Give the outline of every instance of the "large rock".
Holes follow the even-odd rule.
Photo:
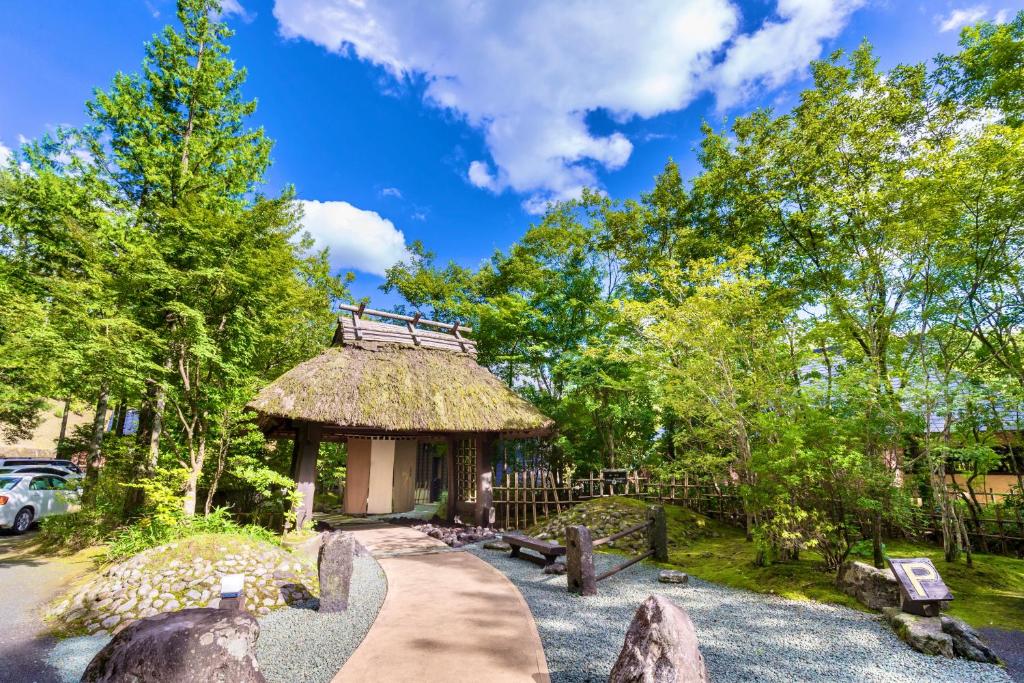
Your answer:
[[[263,683],[265,679],[259,669],[254,650],[259,633],[258,621],[248,613],[208,608],[200,608],[159,614],[136,621],[119,632],[91,661],[81,679],[82,683],[121,683],[128,681],[139,683],[191,683],[197,681],[216,683]]]
[[[349,593],[353,568],[353,562],[356,552],[356,541],[350,533],[342,532],[333,532],[326,535],[319,551],[318,568],[320,587],[320,611],[330,613],[346,611],[348,607]]]
[[[955,656],[952,636],[944,632],[940,617],[923,617],[902,612],[899,607],[888,607],[883,610],[885,618],[899,637],[910,645],[913,649],[926,654],[943,656],[951,658]]]
[[[837,577],[837,587],[845,593],[855,598],[870,609],[882,610],[888,607],[896,607],[900,606],[899,584],[891,569],[879,569],[859,561],[845,562],[839,570]]]
[[[982,640],[979,634],[967,624],[957,619],[942,614],[940,618],[942,631],[951,637],[954,653],[959,657],[975,661],[994,664],[999,664],[1000,660],[997,656]]]
[[[663,597],[652,595],[638,609],[628,629],[623,647],[609,677],[609,683],[707,683],[709,679],[694,627],[686,611]]]

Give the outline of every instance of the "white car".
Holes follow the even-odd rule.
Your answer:
[[[8,528],[18,534],[23,533],[36,521],[48,516],[65,514],[77,510],[79,495],[76,483],[59,476],[46,474],[31,475],[3,474],[0,478],[0,529]]]

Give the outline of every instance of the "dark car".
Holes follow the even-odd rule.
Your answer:
[[[81,470],[78,465],[67,459],[36,458],[14,457],[0,457],[0,467],[18,467],[30,465],[35,466],[51,466],[68,470],[81,475]]]

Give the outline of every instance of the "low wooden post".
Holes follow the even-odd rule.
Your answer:
[[[575,593],[585,596],[597,594],[597,590],[593,559],[593,546],[592,539],[589,529],[584,526],[568,526],[566,530],[566,573],[569,592]]]
[[[664,506],[649,506],[647,512],[647,519],[650,524],[648,528],[649,540],[649,548],[654,551],[655,559],[662,562],[668,561],[667,531],[667,526]]]

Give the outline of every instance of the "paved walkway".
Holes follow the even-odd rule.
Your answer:
[[[42,610],[61,588],[92,567],[88,559],[81,556],[67,558],[38,555],[33,548],[35,531],[20,537],[0,531],[0,605],[3,609],[4,623],[0,630],[0,683],[46,683],[59,680],[57,672],[45,662],[46,654],[55,641],[45,635],[46,628],[42,618]]]
[[[548,683],[549,677],[543,649],[531,612],[518,590],[502,573],[467,552],[450,552],[446,545],[413,529],[389,525],[381,528],[355,529],[356,538],[377,558],[387,577],[388,591],[382,608],[365,639],[334,678],[333,683],[388,683],[392,682],[445,683]]]

